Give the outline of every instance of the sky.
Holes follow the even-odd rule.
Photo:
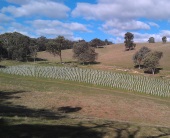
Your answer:
[[[134,42],[147,42],[150,37],[154,37],[156,42],[162,41],[161,40],[164,35],[170,40],[170,0],[103,0],[0,0],[0,34],[8,32],[19,32],[32,38],[37,38],[41,36],[44,36],[48,38],[55,38],[60,35],[61,35],[70,40],[79,40],[83,39],[89,41],[95,38],[98,38],[102,40],[106,39],[115,43],[124,43],[124,35],[126,32],[130,32],[134,34]]]

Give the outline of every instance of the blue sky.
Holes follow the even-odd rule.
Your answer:
[[[44,36],[48,38],[54,38],[58,36],[58,35],[62,35],[66,38],[72,40],[77,40],[84,39],[87,41],[97,38],[104,40],[107,39],[115,43],[121,43],[125,40],[123,38],[125,33],[129,31],[133,33],[135,42],[146,42],[149,37],[154,37],[157,42],[160,41],[163,36],[166,36],[170,41],[170,9],[169,11],[170,4],[170,0],[143,0],[139,1],[129,0],[67,0],[0,0],[0,34],[7,32],[12,32],[16,31],[29,36],[37,38],[37,37]]]

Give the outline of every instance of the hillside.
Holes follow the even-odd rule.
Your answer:
[[[170,43],[163,44],[160,42],[158,43],[137,43],[136,49],[134,50],[129,51],[125,51],[124,46],[124,44],[118,44],[110,45],[104,48],[96,48],[96,52],[99,54],[98,57],[97,62],[99,62],[101,63],[97,65],[93,65],[97,68],[103,66],[103,67],[110,66],[114,66],[129,69],[133,69],[134,67],[133,60],[132,62],[132,57],[136,51],[140,49],[141,47],[145,46],[153,50],[159,51],[163,52],[163,57],[160,62],[160,68],[163,68],[164,71],[170,71],[170,49]],[[71,49],[67,50],[63,50],[62,55],[64,63],[65,62],[76,61],[72,58],[73,54]],[[59,58],[58,57],[54,57],[48,53],[46,52],[39,52],[38,55],[39,58],[44,58],[50,61],[55,62],[59,62]]]

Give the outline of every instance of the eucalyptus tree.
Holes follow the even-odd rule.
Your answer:
[[[39,51],[45,51],[46,49],[46,44],[48,41],[48,39],[46,37],[42,36],[36,39],[38,41],[36,42],[38,47]]]
[[[148,41],[150,43],[155,43],[155,41],[154,37],[150,37]]]
[[[141,67],[141,63],[142,65],[143,60],[145,57],[145,55],[151,51],[149,48],[144,46],[145,47],[143,47],[133,55],[133,60],[134,64],[139,66],[139,70]]]
[[[153,52],[149,52],[145,57],[143,61],[143,64],[147,70],[152,72],[152,74],[155,74],[156,69],[159,65],[159,61],[163,55],[163,53],[159,51],[155,51]]]
[[[55,39],[53,39],[49,40],[47,44],[46,43],[46,47],[47,51],[55,56],[59,56],[60,60],[60,63],[62,63],[62,53],[61,53],[65,43],[65,38],[63,36],[59,36]]]
[[[162,37],[162,42],[165,43],[167,42],[167,37],[165,36]]]
[[[79,63],[83,63],[84,64],[86,62],[94,62],[96,59],[98,54],[95,52],[95,48],[94,48],[90,46],[89,45],[88,43],[84,41],[80,41],[80,42],[75,43],[73,47],[73,57],[78,60]]]
[[[24,60],[27,56],[29,53],[30,39],[29,37],[24,35],[17,32],[13,32],[15,33],[6,33],[1,35],[0,38],[2,40],[3,40],[4,47],[7,51],[8,55],[7,53],[9,59],[18,60]]]
[[[134,35],[132,33],[128,32],[127,32],[124,37],[125,41],[124,40],[125,46],[125,50],[131,50],[135,48],[136,44],[134,44],[133,39],[134,39]]]
[[[104,46],[105,44],[105,42],[97,38],[93,39],[89,42],[89,43],[91,47],[97,47],[98,49],[98,46]]]

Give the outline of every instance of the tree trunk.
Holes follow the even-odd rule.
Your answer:
[[[141,69],[140,64],[139,65],[139,69]]]
[[[152,73],[154,76],[155,72],[155,69],[152,69]]]
[[[62,58],[61,51],[59,55],[60,59],[60,63],[62,64]]]
[[[35,62],[36,56],[34,56],[34,64]]]

